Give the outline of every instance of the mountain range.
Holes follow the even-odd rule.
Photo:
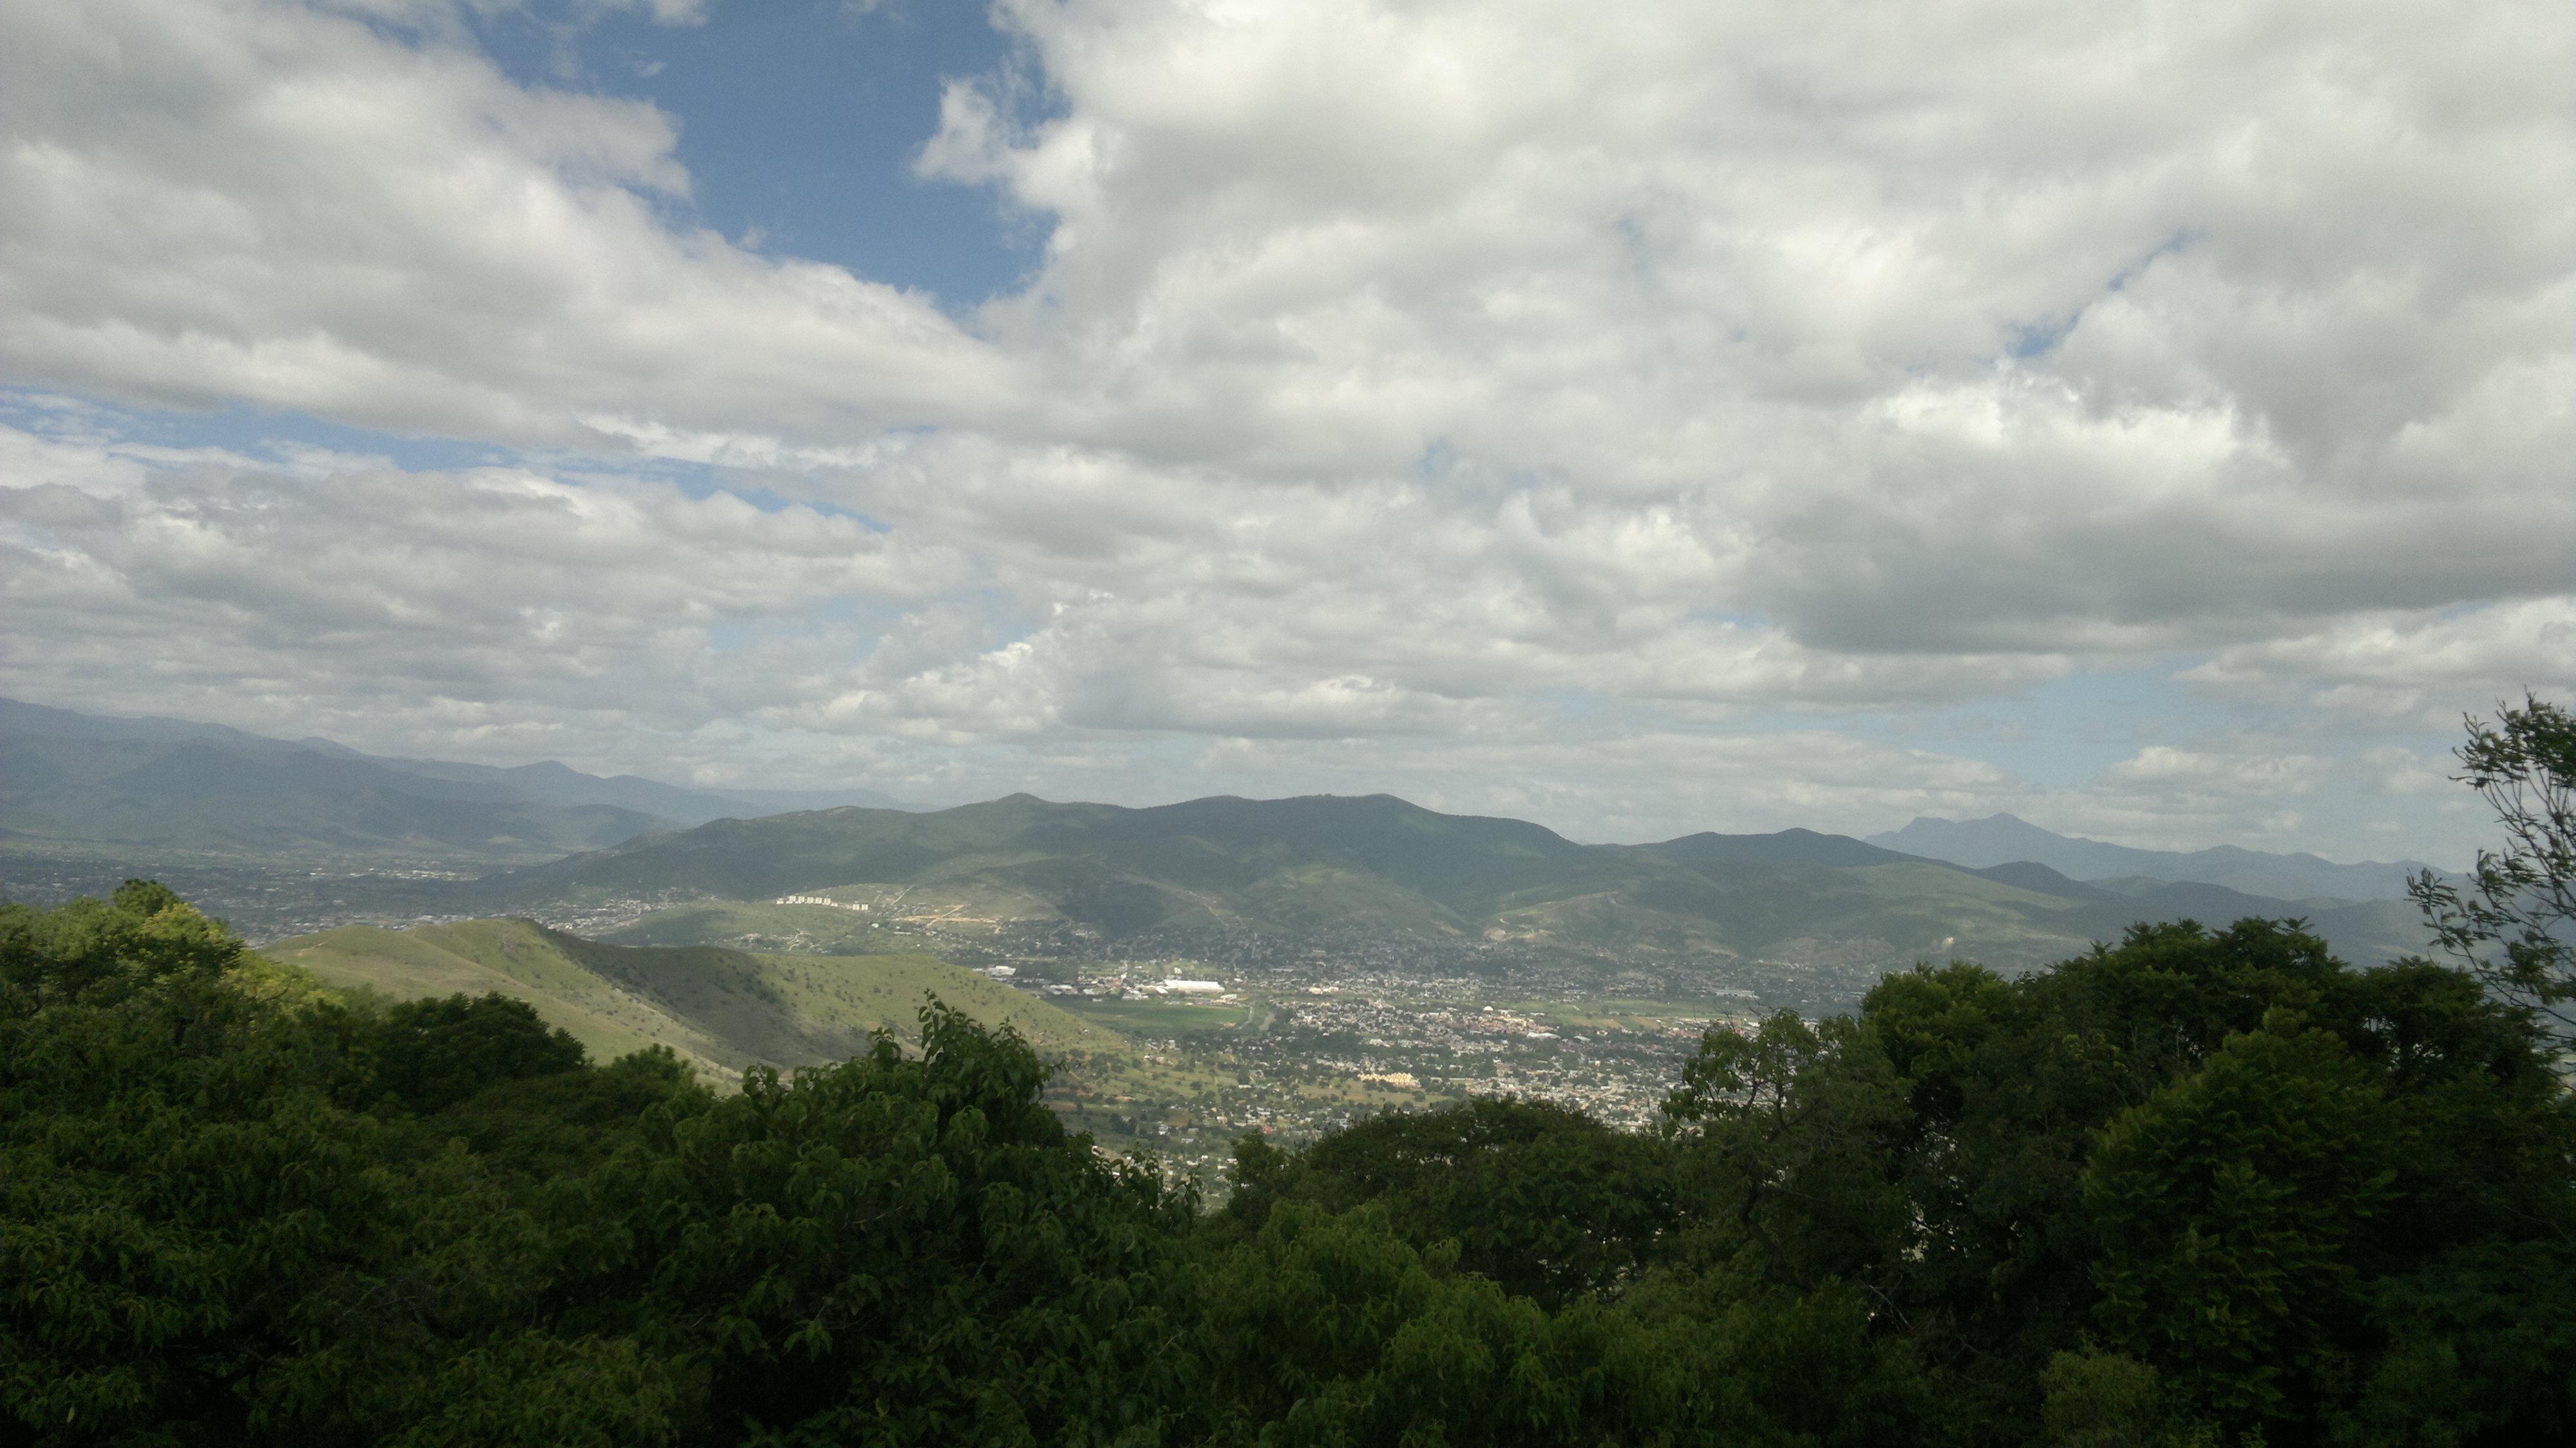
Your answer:
[[[766,911],[852,919],[834,906],[775,903],[789,895],[900,902],[916,917],[1072,929],[1108,939],[1249,930],[1277,935],[1358,934],[1539,950],[1608,962],[1803,963],[1876,967],[1958,954],[2010,966],[2064,957],[2141,920],[2195,918],[2215,925],[2247,915],[2303,917],[2351,958],[2374,961],[2424,948],[2412,907],[2395,901],[2295,902],[2200,882],[2085,883],[2034,861],[1975,868],[1803,829],[1756,835],[1698,834],[1647,845],[1583,845],[1525,820],[1439,814],[1387,795],[1252,800],[1220,797],[1142,809],[1014,797],[924,814],[854,808],[722,821],[497,874],[462,889],[457,903],[484,911],[558,909],[617,900],[671,902],[730,932]],[[702,901],[747,902],[731,912],[705,910]],[[680,935],[648,932],[636,937],[685,944]]]
[[[700,791],[630,775],[599,778],[551,761],[508,768],[454,762],[372,756],[325,739],[280,740],[215,725],[170,719],[106,717],[0,698],[0,840],[21,848],[174,852],[492,867],[547,859],[720,818],[849,804],[896,805],[878,792]]]
[[[2417,860],[2339,864],[2311,854],[2274,854],[2223,846],[2189,852],[2145,850],[2056,834],[2004,812],[1967,822],[1919,816],[1901,830],[1868,836],[1869,844],[1975,868],[2025,861],[2044,865],[2074,880],[2090,882],[2130,880],[2202,883],[2291,900],[2325,897],[2351,900],[2404,899],[2408,878],[2429,868]]]
[[[0,844],[23,854],[65,850],[138,862],[180,851],[211,858],[326,861],[343,873],[428,863],[481,879],[355,881],[279,913],[319,921],[520,911],[562,920],[605,900],[687,907],[637,924],[637,941],[717,945],[779,934],[819,941],[874,927],[842,910],[774,904],[778,896],[869,887],[996,928],[1068,929],[1107,939],[1234,932],[1375,935],[1674,966],[1792,961],[1863,969],[1953,953],[2011,966],[2058,958],[2144,919],[2300,916],[2356,961],[2423,948],[2414,910],[2397,900],[2409,863],[2354,865],[2234,849],[2158,853],[2055,835],[2007,815],[1966,822],[1923,819],[1870,841],[1800,830],[1748,835],[1705,833],[1644,845],[1579,844],[1526,820],[1440,814],[1385,795],[1255,800],[1219,797],[1143,809],[1043,801],[1027,794],[934,812],[906,811],[879,794],[699,791],[630,775],[600,778],[551,762],[509,768],[369,755],[323,739],[281,740],[178,719],[113,719],[0,699]]]

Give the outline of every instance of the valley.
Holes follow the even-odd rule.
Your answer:
[[[11,705],[1,765],[24,786],[0,802],[0,897],[45,905],[156,877],[324,983],[402,998],[495,991],[527,1001],[601,1060],[660,1045],[719,1083],[762,1065],[787,1072],[860,1053],[879,1029],[908,1040],[928,999],[1021,1032],[1059,1067],[1050,1102],[1104,1144],[1209,1179],[1242,1132],[1302,1142],[1369,1114],[1501,1093],[1557,1102],[1625,1127],[1646,1124],[1704,1030],[1787,1010],[1810,1019],[1850,1011],[1882,976],[1920,961],[1977,960],[2011,976],[2080,954],[2143,920],[2299,917],[2357,964],[2422,949],[2421,926],[2402,900],[2256,896],[2219,881],[2372,885],[2394,869],[2226,851],[2163,855],[2056,837],[2017,821],[1921,822],[1874,842],[1796,829],[1757,835],[1703,833],[1644,845],[1580,844],[1528,821],[1442,814],[1387,795],[1201,799],[1141,809],[1014,796],[932,812],[844,804],[765,815],[758,804],[542,765],[513,770],[365,757],[318,740],[291,744],[167,721],[106,721]]]
[[[585,939],[529,920],[495,918],[397,929],[357,924],[268,943],[264,953],[333,987],[399,1000],[494,991],[527,1002],[603,1062],[646,1047],[668,1047],[710,1082],[730,1084],[755,1065],[791,1072],[861,1053],[880,1029],[907,1043],[917,1039],[915,1014],[933,998],[989,1026],[1014,1028],[1058,1068],[1048,1101],[1110,1150],[1142,1154],[1215,1189],[1234,1138],[1255,1131],[1294,1145],[1373,1113],[1504,1093],[1557,1102],[1621,1125],[1644,1126],[1709,1024],[1749,1018],[1750,997],[1712,1003],[1515,996],[1507,982],[1471,974],[1415,975],[1390,962],[1341,961],[1307,952],[1288,965],[1252,970],[1185,958],[1068,961],[1042,958],[970,968],[919,950],[840,953],[753,952],[712,945],[620,945]],[[1212,991],[1175,992],[1167,981],[1213,975]]]

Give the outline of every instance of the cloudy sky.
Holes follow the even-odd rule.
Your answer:
[[[2564,0],[2444,4],[1437,0],[835,0],[0,0],[0,694],[91,711],[179,715],[392,752],[777,786],[864,785],[940,804],[1011,791],[1144,804],[1208,793],[1396,792],[1437,807],[1530,816],[1586,840],[1804,826],[1857,832],[2002,810],[2103,839],[2459,861],[2489,830],[2446,769],[2462,712],[2576,691],[2576,17]]]

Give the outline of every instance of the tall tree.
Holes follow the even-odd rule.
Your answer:
[[[2409,883],[2412,895],[2444,949],[2506,996],[2536,1010],[2562,1046],[2576,1046],[2576,715],[2527,693],[2523,707],[2501,706],[2495,725],[2469,716],[2467,741],[2455,751],[2465,770],[2454,778],[2475,788],[2494,808],[2507,836],[2504,851],[2481,851],[2466,890],[2427,871]]]

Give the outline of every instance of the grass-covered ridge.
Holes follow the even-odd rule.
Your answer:
[[[491,992],[524,1001],[602,1060],[662,1045],[717,1077],[738,1078],[749,1066],[802,1067],[864,1054],[874,1031],[914,1034],[919,1010],[934,997],[968,1018],[996,1029],[1007,1022],[1043,1051],[1112,1051],[1124,1044],[1112,1033],[1021,992],[931,957],[912,953],[869,956],[773,955],[710,947],[635,947],[594,942],[519,919],[496,919],[396,930],[357,925],[274,943],[265,953],[330,985],[378,992],[393,1000]]]

